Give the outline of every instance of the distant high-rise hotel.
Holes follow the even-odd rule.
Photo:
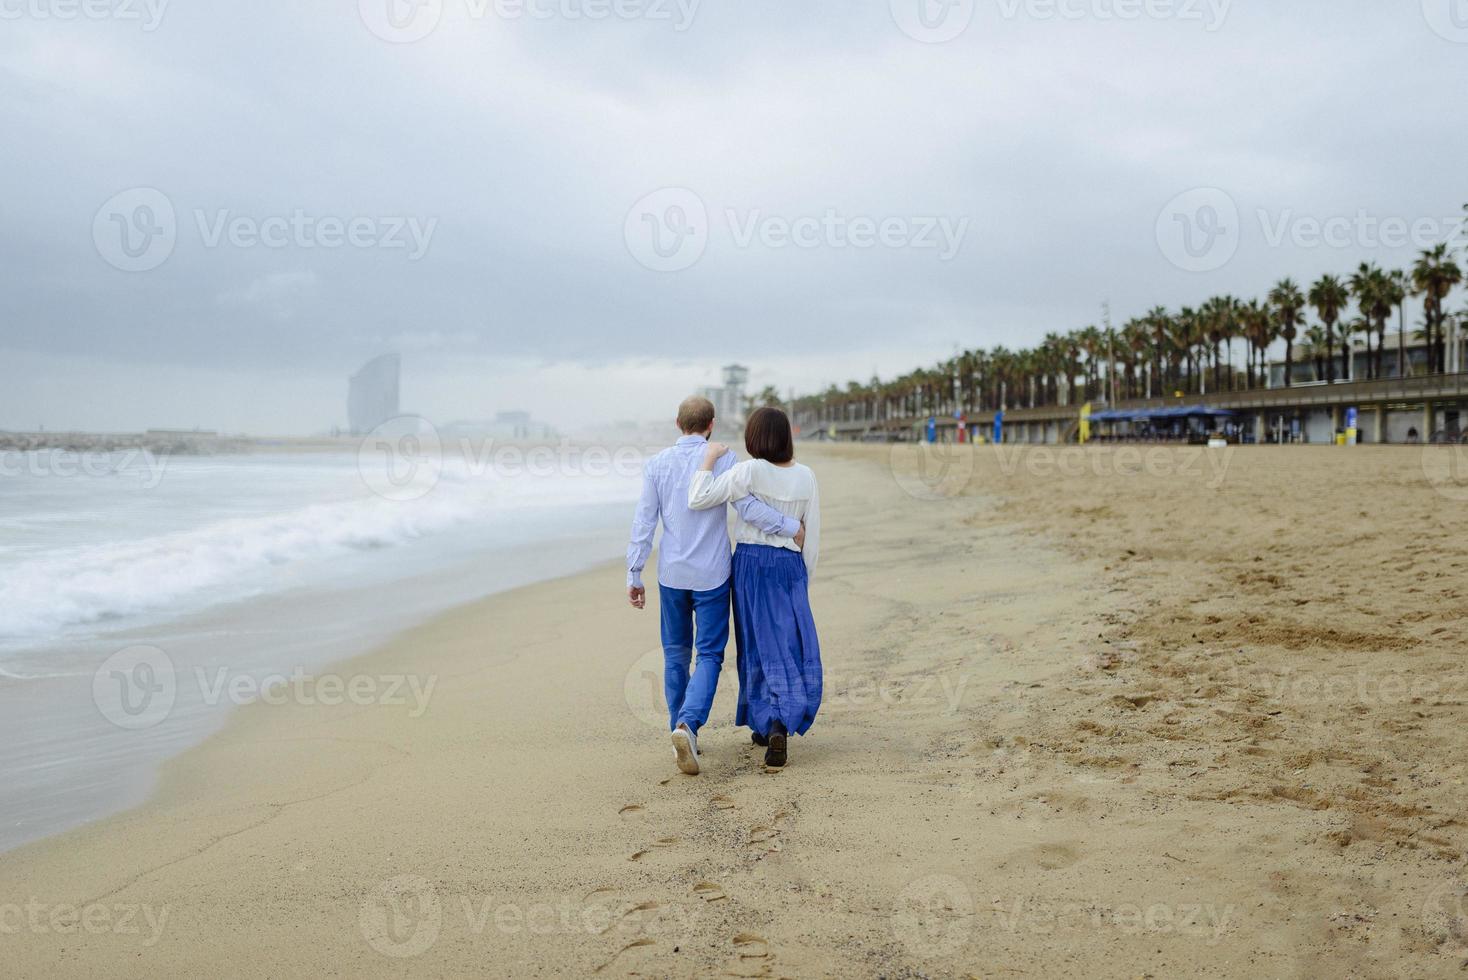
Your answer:
[[[741,426],[745,417],[744,391],[749,372],[747,368],[741,365],[733,364],[723,368],[723,387],[706,387],[702,392],[714,405],[717,418],[727,425],[736,427]]]
[[[349,379],[348,410],[349,428],[352,435],[364,435],[399,414],[400,355],[396,354],[385,354],[368,362]]]

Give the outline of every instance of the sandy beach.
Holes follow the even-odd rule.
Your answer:
[[[656,608],[627,609],[619,563],[463,606],[272,698],[237,710],[223,731],[170,763],[145,806],[0,856],[0,944],[8,977],[363,976],[1409,977],[1458,975],[1468,956],[1464,627],[1468,604],[1468,520],[1443,458],[1406,448],[955,447],[923,467],[914,446],[801,447],[821,479],[826,543],[812,595],[826,664],[827,698],[811,735],[793,741],[788,769],[764,772],[744,730],[733,730],[732,647],[697,778],[675,772],[661,714]]]

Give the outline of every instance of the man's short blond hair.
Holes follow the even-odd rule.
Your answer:
[[[704,433],[709,429],[715,418],[715,408],[711,401],[705,397],[694,395],[683,400],[679,407],[677,421],[680,430],[685,434]]]

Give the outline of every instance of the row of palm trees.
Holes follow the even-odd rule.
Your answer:
[[[1367,262],[1346,278],[1326,274],[1305,289],[1289,278],[1279,281],[1262,300],[1219,296],[1174,312],[1158,307],[1116,329],[1091,326],[1065,334],[1050,333],[1034,349],[1011,351],[1003,346],[965,351],[942,363],[887,381],[875,378],[795,399],[796,418],[806,426],[845,422],[867,422],[1025,407],[1076,405],[1092,400],[1112,401],[1269,386],[1267,351],[1281,340],[1285,348],[1284,385],[1293,383],[1297,350],[1319,380],[1352,379],[1353,338],[1365,338],[1365,377],[1383,377],[1387,326],[1395,312],[1400,332],[1395,370],[1399,376],[1411,368],[1405,353],[1406,308],[1410,298],[1421,298],[1422,319],[1418,333],[1426,349],[1426,372],[1439,374],[1447,369],[1447,331],[1455,317],[1468,317],[1468,310],[1454,315],[1447,310],[1450,295],[1463,280],[1463,272],[1444,244],[1422,252],[1410,270],[1386,270]],[[1244,370],[1237,369],[1233,355],[1235,342],[1244,346]]]

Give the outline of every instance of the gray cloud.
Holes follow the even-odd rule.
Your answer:
[[[396,347],[427,390],[445,391],[443,413],[466,415],[512,405],[479,403],[468,366],[512,362],[547,381],[502,395],[548,415],[588,413],[587,391],[634,414],[656,414],[665,394],[636,364],[690,371],[691,388],[728,357],[762,363],[771,382],[808,388],[854,375],[905,370],[962,346],[1019,345],[1096,320],[1107,298],[1119,320],[1159,303],[1176,306],[1217,293],[1260,294],[1277,278],[1349,270],[1364,258],[1400,266],[1415,250],[1352,239],[1344,248],[1269,242],[1264,223],[1357,214],[1408,219],[1453,214],[1468,196],[1461,179],[1467,139],[1455,115],[1468,47],[1435,31],[1419,0],[1227,4],[1219,24],[1171,16],[1116,19],[1127,0],[1070,0],[1049,17],[1043,0],[979,2],[967,30],[946,44],[923,44],[900,31],[888,4],[698,4],[688,30],[651,17],[570,20],[589,0],[542,0],[551,18],[474,16],[475,0],[445,0],[437,29],[417,43],[391,44],[373,34],[352,3],[167,4],[155,31],[127,18],[62,20],[35,15],[58,0],[0,0],[8,17],[0,34],[0,124],[5,131],[0,347],[31,371],[56,372],[0,394],[0,425],[107,424],[116,415],[81,404],[59,376],[78,369],[132,390],[138,423],[167,424],[170,407],[198,404],[203,425],[308,431],[340,421],[338,379],[365,357]],[[1155,224],[1169,198],[1193,187],[1223,188],[1242,215],[1237,255],[1203,275],[1177,269],[1158,246]],[[176,213],[176,242],[163,264],[142,273],[115,269],[93,243],[98,208],[118,193],[137,186],[161,190]],[[629,208],[664,186],[691,190],[708,211],[707,247],[689,268],[659,273],[640,265],[625,236]],[[838,246],[818,230],[814,247],[737,242],[740,227],[772,228],[835,214],[844,224],[939,217],[968,223],[955,258],[922,247]],[[268,409],[227,411],[217,392],[251,392],[264,377],[280,400]],[[435,223],[422,255],[391,245],[395,220]],[[280,245],[210,236],[222,213],[263,237],[284,220]],[[573,396],[552,386],[601,365]],[[358,244],[324,245],[358,224]]]

